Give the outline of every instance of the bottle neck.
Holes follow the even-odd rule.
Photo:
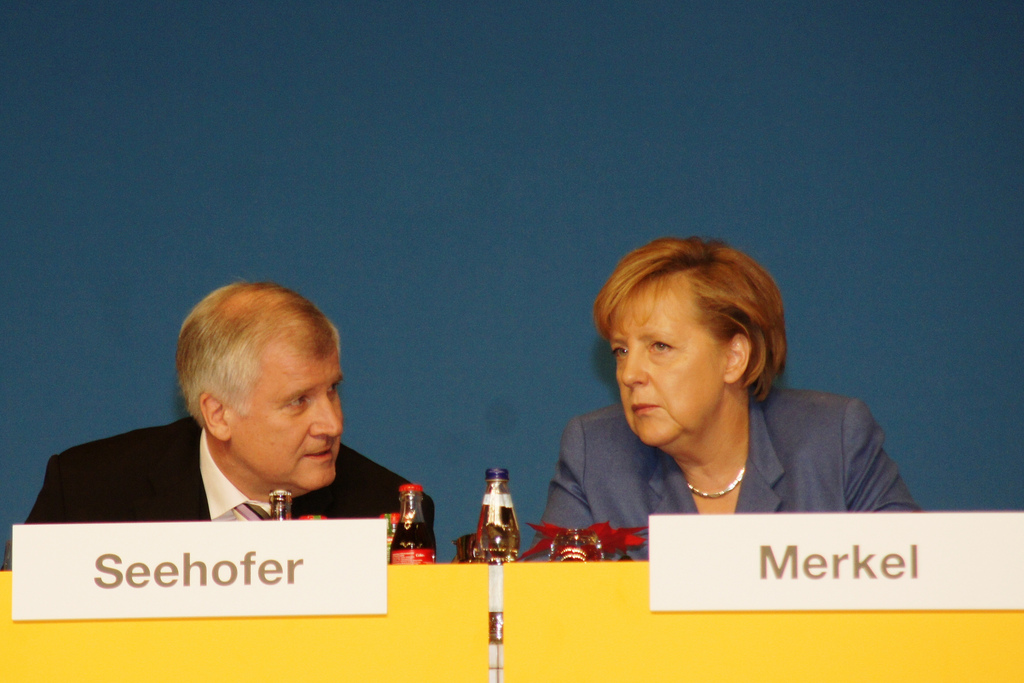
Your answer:
[[[402,508],[401,512],[402,522],[420,522],[424,521],[421,502],[422,498],[422,494],[415,492],[402,493],[401,500]]]
[[[511,507],[512,503],[507,480],[487,480],[487,485],[483,499],[484,506],[496,505],[502,507]]]

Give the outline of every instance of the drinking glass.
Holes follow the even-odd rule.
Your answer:
[[[484,562],[483,557],[479,554],[475,534],[466,534],[452,541],[456,549],[454,563],[480,563]]]
[[[600,561],[603,556],[600,540],[595,531],[584,529],[567,529],[555,536],[551,546],[550,555],[550,561],[573,561],[577,562]]]

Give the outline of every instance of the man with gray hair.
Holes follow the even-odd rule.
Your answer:
[[[343,417],[337,388],[341,380],[338,331],[316,306],[298,294],[274,283],[236,283],[211,292],[185,319],[179,336],[176,361],[179,382],[190,416],[163,427],[148,428],[78,446],[50,458],[42,489],[26,523],[224,520],[252,519],[266,516],[270,491],[285,489],[293,494],[293,514],[343,518],[375,517],[398,509],[398,486],[408,481],[341,444]],[[433,502],[425,496],[423,509],[429,525],[433,523]]]

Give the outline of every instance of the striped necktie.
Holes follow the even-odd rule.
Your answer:
[[[248,521],[261,521],[269,519],[269,513],[264,510],[261,506],[250,503],[243,503],[233,508],[241,518]]]

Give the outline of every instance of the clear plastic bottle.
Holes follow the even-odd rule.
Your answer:
[[[520,541],[520,532],[509,488],[508,473],[507,469],[493,468],[486,471],[487,484],[482,504],[476,535],[477,557],[490,564],[499,564],[516,560],[518,556]]]
[[[390,560],[391,564],[434,564],[436,555],[436,544],[434,534],[426,522],[422,509],[422,486],[417,484],[405,484],[399,487],[399,498],[401,502],[401,516],[395,530],[391,545]]]
[[[490,563],[489,572],[489,644],[492,660],[501,662],[503,643],[503,565],[517,559],[520,545],[520,532],[509,488],[508,470],[499,468],[493,468],[486,471],[487,483],[477,528],[474,555],[478,561]]]

